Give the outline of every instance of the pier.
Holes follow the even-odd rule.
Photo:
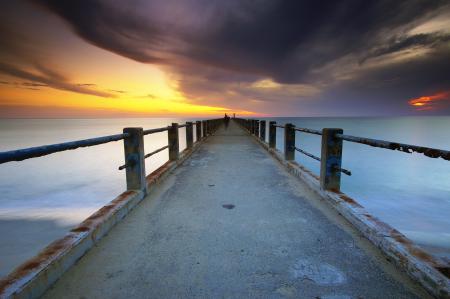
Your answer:
[[[51,244],[34,258],[20,266],[0,282],[0,297],[5,298],[83,298],[363,298],[450,298],[449,266],[429,255],[392,227],[369,214],[358,202],[340,191],[340,175],[351,175],[351,171],[341,164],[342,142],[356,142],[391,150],[416,151],[432,158],[450,159],[448,151],[346,135],[341,129],[326,128],[320,131],[260,120],[232,119],[227,126],[222,119],[175,124],[159,129],[126,128],[121,134],[80,141],[0,153],[0,163],[23,160],[69,149],[124,140],[124,164],[117,167],[126,174],[127,190],[60,239]],[[322,150],[319,157],[295,146],[296,133],[322,135]],[[168,145],[146,154],[142,136],[167,131]],[[150,175],[145,172],[144,160],[167,148],[170,160]],[[316,175],[295,162],[295,153],[303,154],[321,163],[320,176]],[[284,129],[284,152],[276,151],[276,126]],[[186,128],[186,150],[179,152],[179,128]]]

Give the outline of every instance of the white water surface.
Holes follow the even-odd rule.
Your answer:
[[[64,235],[69,228],[80,222],[125,190],[125,173],[116,169],[124,163],[122,140],[102,145],[57,153],[43,157],[0,165],[0,276],[5,275],[20,263],[35,254],[53,240]],[[352,143],[344,142],[343,167],[352,171],[352,177],[343,176],[342,187],[343,191],[358,201],[374,215],[393,226],[437,255],[445,258],[450,256],[450,162],[442,159],[432,159],[419,154],[409,154]],[[183,123],[193,119],[151,118],[132,118],[124,119],[0,119],[0,151],[36,146],[121,133],[124,127],[143,127],[147,129],[167,126],[173,122]],[[292,123],[299,127],[318,129],[326,127],[343,128],[345,134],[413,144],[450,150],[450,117],[397,117],[393,118],[272,118],[280,124]],[[320,136],[296,132],[296,146],[320,157]],[[167,132],[145,136],[145,152],[150,152],[167,144]],[[146,160],[147,175],[168,160],[168,154],[166,150]],[[318,174],[320,163],[296,152],[296,160]],[[283,129],[277,129],[277,147],[283,151]],[[185,128],[180,130],[180,150],[185,149]]]

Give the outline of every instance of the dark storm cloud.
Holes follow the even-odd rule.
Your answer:
[[[66,20],[79,35],[95,45],[141,62],[164,62],[163,52],[174,39],[187,42],[187,48],[175,50],[169,47],[174,54],[223,68],[271,76],[281,82],[296,82],[311,70],[344,55],[367,49],[378,42],[374,38],[383,30],[406,24],[444,4],[446,1],[413,1],[310,1],[230,1],[236,4],[231,9],[217,0],[208,5],[206,1],[185,1],[173,4],[173,11],[179,6],[190,5],[198,14],[198,19],[212,14],[212,29],[195,32],[187,32],[178,27],[170,27],[162,21],[145,20],[137,11],[142,10],[150,10],[149,15],[159,8],[157,1],[133,1],[119,4],[101,0],[75,1],[42,0],[37,2],[42,4]],[[420,39],[420,43],[433,43],[433,38],[429,37]],[[415,37],[402,43],[405,44],[421,37]],[[169,14],[166,23],[171,23]]]
[[[86,87],[93,87],[97,86],[97,84],[89,83],[79,83],[81,84],[76,84],[77,86]]]
[[[15,87],[15,88],[31,90],[41,90],[40,87],[46,87],[49,85],[45,84],[29,82],[16,82],[0,81],[0,84],[11,86]]]
[[[43,76],[50,79],[54,81],[62,81],[60,82],[68,81],[68,78],[62,74],[46,66],[39,64],[35,64],[34,66],[36,70],[40,72]]]
[[[23,3],[19,1],[4,2],[3,9],[0,13],[0,37],[2,41],[0,45],[0,74],[14,77],[23,80],[27,80],[26,82],[6,81],[2,81],[2,84],[16,88],[32,90],[40,90],[45,87],[102,97],[116,97],[113,93],[91,89],[95,85],[91,84],[78,84],[70,82],[70,78],[58,70],[55,69],[42,45],[39,34],[30,33],[29,29],[21,19],[26,18],[35,18],[41,20],[32,13],[24,8]]]
[[[106,49],[140,62],[153,63],[162,62],[162,59],[150,53],[152,49],[154,50],[160,42],[162,34],[156,27],[143,25],[147,23],[142,19],[132,14],[133,10],[115,6],[111,2],[91,0],[83,1],[59,1],[34,1],[43,5],[69,22],[74,30],[78,35],[96,46]]]
[[[250,98],[257,101],[289,101],[318,94],[305,90],[300,85],[291,90],[298,91],[284,95],[276,88],[259,88],[250,83],[269,78],[274,82],[291,85],[309,84],[320,90],[324,90],[324,94],[333,89],[342,91],[344,87],[373,86],[383,87],[384,101],[391,101],[390,92],[396,96],[399,90],[414,84],[410,91],[423,91],[448,87],[450,69],[447,61],[450,53],[448,32],[409,33],[414,27],[444,11],[449,11],[448,1],[431,0],[365,1],[356,0],[340,1],[295,0],[289,1],[205,1],[141,1],[116,2],[97,0],[75,1],[35,0],[40,4],[65,20],[78,35],[90,43],[102,48],[137,61],[162,64],[168,67],[179,81],[179,88],[191,98],[211,98],[232,103],[241,103]],[[417,60],[386,60],[388,55],[394,56],[403,51],[414,51],[419,48],[429,50]],[[377,59],[382,61],[374,68]]]
[[[21,85],[29,87],[47,87],[48,85],[49,84],[36,83],[28,82],[24,82],[22,83],[21,84]]]
[[[119,90],[109,89],[108,91],[117,93],[121,94],[125,94],[127,92],[123,90]]]
[[[16,82],[0,81],[0,84],[9,85],[11,85],[19,87],[46,87],[49,85],[40,83],[26,82]]]
[[[326,90],[322,93],[318,102],[311,106],[307,103],[300,103],[303,109],[317,110],[326,107],[335,115],[346,115],[350,116],[367,115],[369,110],[371,115],[400,115],[422,113],[424,111],[416,111],[408,105],[408,100],[422,96],[426,96],[450,90],[450,82],[449,78],[450,62],[448,50],[440,49],[429,55],[400,64],[393,64],[360,72],[356,80],[346,80]],[[450,102],[442,104],[441,109],[427,112],[434,114],[450,115]]]
[[[446,44],[446,43],[450,42],[450,34],[434,33],[429,34],[418,34],[410,36],[395,37],[390,39],[386,44],[379,48],[377,48],[367,54],[360,62],[361,64],[368,59],[392,53],[411,48],[411,47],[424,46],[431,48],[436,48]]]
[[[226,16],[220,28],[208,35],[199,43],[194,44],[189,54],[199,60],[205,61],[212,65],[260,74],[274,78],[277,82],[292,83],[315,79],[311,72],[341,57],[354,53],[363,53],[379,43],[378,36],[382,30],[396,27],[411,22],[419,15],[434,10],[440,3],[436,1],[278,1],[266,10],[258,14],[253,14],[249,11],[250,17],[242,18],[233,14]]]
[[[56,89],[91,95],[102,97],[114,97],[114,95],[110,93],[101,91],[94,90],[68,82],[66,78],[62,75],[55,71],[45,67],[37,66],[36,69],[40,70],[40,73],[34,73],[24,70],[19,67],[12,65],[0,62],[0,72],[14,77],[26,80],[33,81],[14,85],[21,85],[29,89],[37,90],[36,86],[37,87],[44,87],[48,86]]]

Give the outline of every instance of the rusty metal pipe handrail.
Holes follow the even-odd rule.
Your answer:
[[[320,158],[312,154],[301,149],[297,147],[295,147],[295,151],[296,150],[301,153],[311,158],[320,162],[321,160]]]
[[[351,171],[345,169],[337,166],[336,164],[334,167],[334,169],[337,171],[339,171],[349,176],[351,176],[352,175]]]
[[[122,140],[130,135],[126,133],[119,134],[87,139],[67,142],[56,144],[46,145],[22,149],[3,152],[0,153],[0,164],[1,164],[13,161],[22,161],[27,159],[39,157],[44,156],[58,152],[76,149],[82,147],[88,147],[107,143]]]
[[[432,148],[413,145],[394,142],[360,137],[342,134],[336,134],[335,137],[344,140],[351,142],[363,144],[375,147],[388,149],[393,150],[401,151],[407,153],[412,153],[414,152],[421,153],[428,157],[435,158],[441,158],[445,160],[450,161],[450,151]]]
[[[178,125],[178,128],[182,128],[187,126],[187,124],[181,124],[183,125]]]
[[[122,170],[128,168],[126,167],[134,166],[135,164],[135,163],[132,159],[130,162],[122,165],[118,167],[118,170]]]
[[[318,135],[322,135],[322,132],[318,130],[311,129],[305,128],[297,128],[297,126],[294,130],[306,133]]]
[[[281,128],[285,128],[285,126],[279,125],[273,125],[276,127]]]
[[[148,158],[155,154],[160,152],[170,147],[167,145],[165,146],[160,148],[153,151],[149,153],[144,156],[144,159]],[[122,170],[128,167],[135,165],[135,161],[131,160],[133,161],[129,161],[129,162],[118,167],[118,170]]]
[[[170,127],[169,126],[167,127],[158,128],[145,130],[143,132],[143,135],[146,135],[156,133],[167,131]]]
[[[295,147],[295,151],[296,150],[301,153],[311,158],[320,162],[321,160],[322,159],[318,157],[297,147]],[[337,169],[336,170],[341,172],[349,176],[351,176],[351,171],[345,169],[337,166],[333,168]]]
[[[167,145],[165,146],[164,146],[149,153],[144,156],[144,159],[148,158],[153,155],[158,153],[170,147]]]

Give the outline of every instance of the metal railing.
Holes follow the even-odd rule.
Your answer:
[[[428,157],[435,158],[441,158],[445,160],[450,161],[450,151],[432,148],[413,145],[381,140],[353,136],[341,134],[336,134],[335,138],[339,138],[346,141],[368,145],[374,147],[400,151],[407,153],[412,153],[414,152],[421,153]]]
[[[122,134],[111,135],[94,138],[40,146],[2,152],[0,152],[0,164],[15,161],[20,161],[28,159],[40,157],[63,151],[72,150],[82,147],[89,147],[122,140],[124,141],[125,164],[119,166],[119,170],[126,169],[127,190],[141,190],[146,192],[146,177],[144,160],[164,150],[168,149],[169,153],[169,161],[174,161],[179,159],[179,136],[178,132],[179,128],[186,127],[186,148],[190,149],[194,146],[193,130],[193,126],[196,125],[196,142],[200,141],[204,138],[214,133],[223,121],[223,119],[210,119],[193,122],[187,122],[183,124],[172,123],[170,126],[145,130],[139,127],[133,128],[124,128]],[[149,153],[145,154],[143,136],[168,131],[168,144]]]
[[[284,129],[284,158],[287,160],[295,160],[295,151],[320,162],[320,187],[325,190],[340,191],[341,180],[340,173],[351,175],[351,172],[341,167],[342,159],[342,147],[343,141],[358,143],[375,147],[399,151],[407,153],[421,153],[428,157],[435,158],[441,158],[450,162],[450,151],[389,141],[353,136],[343,134],[343,130],[338,128],[325,128],[321,130],[317,130],[305,128],[299,128],[289,123],[283,125],[279,125],[274,121],[269,121],[269,137],[268,144],[270,148],[276,149],[276,128]],[[321,158],[295,146],[295,132],[300,132],[322,136],[321,147]],[[265,142],[266,138],[265,134],[266,124],[266,120],[248,119],[236,119],[237,122],[251,133]]]
[[[13,161],[22,161],[27,159],[39,157],[51,154],[68,150],[73,150],[82,147],[87,147],[104,144],[110,142],[122,140],[129,136],[127,134],[119,134],[115,135],[104,136],[95,138],[81,140],[62,143],[56,144],[46,145],[22,149],[3,152],[0,152],[0,164]]]

